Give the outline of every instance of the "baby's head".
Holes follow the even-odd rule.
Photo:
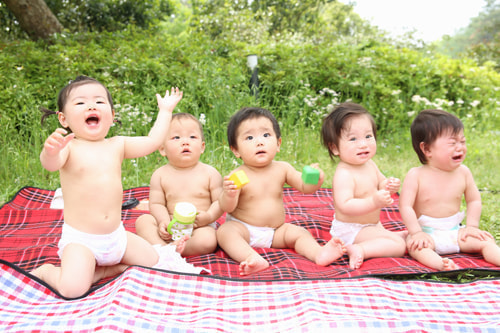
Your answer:
[[[238,130],[240,126],[245,120],[263,117],[269,119],[271,123],[277,139],[281,138],[280,128],[278,123],[276,119],[272,113],[268,110],[263,108],[255,107],[243,107],[236,113],[232,116],[229,122],[227,132],[228,143],[230,147],[238,148],[237,145],[237,138]]]
[[[346,102],[339,105],[326,116],[323,120],[321,135],[322,144],[327,148],[331,159],[335,157],[334,148],[339,147],[339,143],[342,136],[343,132],[349,130],[351,120],[355,117],[367,117],[371,124],[373,134],[376,139],[376,125],[374,120],[370,113],[365,108],[358,104]]]
[[[442,110],[422,110],[417,116],[411,124],[411,130],[412,144],[414,149],[417,154],[419,159],[422,164],[427,164],[427,159],[422,149],[421,144],[422,144],[426,147],[430,147],[437,139],[443,135],[450,134],[456,135],[463,131],[464,126],[463,125],[459,118],[452,114]]]
[[[64,113],[68,102],[68,99],[72,91],[77,88],[89,84],[96,84],[100,85],[104,88],[109,104],[111,110],[114,109],[111,95],[109,91],[102,83],[95,79],[86,76],[80,75],[82,76],[77,76],[74,80],[70,81],[67,85],[60,90],[57,101],[58,112]],[[43,123],[47,117],[53,114],[57,114],[57,112],[49,110],[45,108],[41,107],[40,109],[42,113],[41,123]],[[71,128],[66,128],[69,129],[71,132]]]
[[[163,144],[160,146],[159,151],[161,155],[166,156],[170,164],[180,167],[188,167],[197,163],[205,149],[205,144],[202,124],[200,122],[195,116],[187,113],[176,113],[172,115],[169,129]]]

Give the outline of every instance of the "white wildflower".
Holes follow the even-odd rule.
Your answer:
[[[473,107],[477,107],[480,103],[480,101],[476,100],[475,100],[469,104]]]
[[[206,125],[206,117],[204,113],[203,113],[201,114],[200,115],[199,120],[202,125]]]

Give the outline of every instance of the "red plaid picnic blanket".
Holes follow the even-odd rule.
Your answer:
[[[9,202],[0,209],[0,247],[1,259],[14,264],[28,271],[46,262],[58,264],[57,245],[63,222],[62,210],[50,209],[54,191],[29,187],[25,187]],[[234,279],[243,279],[263,281],[345,278],[368,276],[382,276],[398,274],[416,274],[436,272],[407,256],[401,258],[374,258],[366,260],[358,271],[349,269],[347,255],[327,267],[322,267],[317,265],[290,249],[257,249],[270,263],[270,269],[248,276],[240,276],[237,263],[226,255],[222,250],[218,249],[215,253],[201,256],[188,257],[188,262],[211,270],[212,275]],[[308,229],[321,244],[331,239],[329,232],[334,211],[331,196],[331,189],[322,188],[313,194],[303,194],[291,188],[284,188],[284,202],[286,213],[286,222],[296,224]],[[490,270],[500,270],[500,268],[486,262],[480,255],[455,254],[449,256],[462,268]],[[398,196],[395,195],[393,205],[382,210],[380,218],[382,223],[387,229],[395,231],[404,229],[398,209]],[[132,209],[123,211],[122,217],[126,229],[135,232],[134,221],[146,211]],[[148,199],[149,187],[139,187],[124,191],[124,201],[134,197],[140,200]],[[224,216],[216,222],[223,223]]]

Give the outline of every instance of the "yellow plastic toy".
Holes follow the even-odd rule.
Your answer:
[[[228,178],[231,180],[232,180],[239,190],[241,188],[248,183],[249,183],[249,180],[246,174],[243,170],[239,170],[235,172]]]

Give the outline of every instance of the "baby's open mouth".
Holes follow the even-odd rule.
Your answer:
[[[86,120],[86,123],[91,126],[97,125],[99,122],[99,117],[96,115],[93,114],[88,116]]]
[[[453,156],[453,160],[458,161],[456,160],[461,160],[462,159],[462,155],[455,155],[457,156]]]

